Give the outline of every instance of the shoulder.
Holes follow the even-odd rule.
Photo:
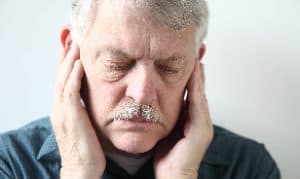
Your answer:
[[[50,135],[51,131],[50,123],[48,117],[45,117],[32,122],[16,130],[14,130],[4,133],[0,135],[0,141],[2,145],[2,150],[14,150],[19,149],[23,151],[24,153],[24,150],[31,150],[30,154],[35,154],[40,147],[43,143],[45,139],[46,138]]]
[[[239,135],[233,132],[219,126],[214,126],[214,137],[203,160],[204,168],[210,168],[218,171],[221,176],[225,178],[280,178],[280,174],[277,166],[274,160],[269,153],[263,144],[256,141],[252,139]]]
[[[44,161],[39,160],[41,152],[45,143],[53,133],[49,119],[49,117],[45,117],[34,121],[27,125],[16,130],[11,131],[4,133],[0,135],[0,176],[4,178],[17,178],[21,176],[42,177],[48,178],[46,174],[43,170],[48,170],[44,167],[48,167],[42,162]],[[49,144],[48,146],[45,148],[49,148]]]
[[[232,161],[235,155],[243,153],[244,154],[251,154],[248,152],[253,151],[260,150],[263,145],[252,139],[242,136],[222,127],[218,126],[214,126],[214,138],[211,144],[213,148],[217,150],[219,154],[223,154],[221,155],[227,159],[225,160]]]

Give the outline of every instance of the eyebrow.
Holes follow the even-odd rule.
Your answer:
[[[106,53],[110,55],[115,58],[120,58],[133,59],[135,58],[131,56],[125,52],[120,49],[118,49],[111,47],[106,47],[96,50],[96,59],[100,57],[103,53]]]
[[[125,52],[120,49],[114,48],[115,47],[106,46],[108,47],[101,48],[97,50],[96,51],[96,59],[100,57],[103,53],[106,53],[110,55],[114,58],[127,59],[139,59],[139,58],[134,57]],[[178,64],[184,63],[186,56],[179,54],[176,53],[171,56],[167,58],[163,59],[163,58],[156,59],[159,61],[162,61],[168,63],[173,63],[171,62]]]
[[[186,61],[185,58],[186,60],[185,56],[177,54],[174,54],[174,55],[168,58],[164,59],[161,59],[157,61],[161,64],[166,64],[178,66],[178,67],[184,64],[185,64]]]

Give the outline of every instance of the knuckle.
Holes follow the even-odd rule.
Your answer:
[[[50,118],[52,127],[55,129],[59,129],[63,128],[64,125],[63,120],[64,122],[63,118],[54,114],[52,114]]]
[[[55,88],[57,93],[62,93],[64,91],[65,87],[66,86],[62,83],[64,82],[60,82],[60,81],[56,83]]]
[[[57,123],[53,123],[52,125],[55,136],[58,143],[61,143],[62,140],[66,138],[67,134],[67,133],[64,122],[55,122]]]
[[[76,95],[75,91],[70,89],[71,88],[67,88],[64,92],[63,94],[63,98],[66,100],[68,100],[73,99]]]
[[[71,81],[70,84],[69,84],[71,89],[74,90],[75,90],[77,86],[77,82],[75,81]]]

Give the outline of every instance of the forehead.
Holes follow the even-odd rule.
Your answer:
[[[129,6],[125,4],[117,4],[116,1],[111,1],[112,3],[105,3],[106,1],[102,1],[105,2],[98,5],[95,12],[94,22],[90,29],[87,39],[88,43],[91,43],[95,48],[112,47],[116,49],[121,49],[127,53],[138,58],[144,57],[151,58],[166,58],[175,53],[178,54],[182,54],[183,56],[194,55],[196,46],[196,28],[192,27],[177,31],[157,22],[154,18],[139,12],[137,13],[138,9],[129,8]]]

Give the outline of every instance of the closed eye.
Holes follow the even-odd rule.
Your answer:
[[[134,64],[133,62],[129,63],[117,63],[117,62],[115,63],[114,62],[110,63],[106,64],[106,65],[110,71],[126,71],[130,69]]]
[[[159,70],[164,73],[166,74],[170,74],[169,75],[178,73],[180,70],[179,68],[170,67],[168,66],[158,65]]]

